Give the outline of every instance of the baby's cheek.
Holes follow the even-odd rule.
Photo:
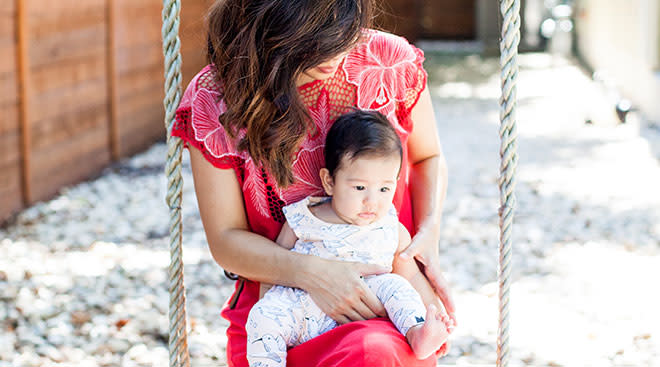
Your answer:
[[[382,208],[379,210],[378,217],[381,218],[382,218],[386,216],[387,214],[387,208]]]

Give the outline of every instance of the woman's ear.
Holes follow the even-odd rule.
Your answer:
[[[322,168],[320,171],[320,176],[322,185],[325,191],[328,196],[332,196],[333,194],[333,189],[334,183],[333,178],[330,174],[329,170],[326,168]]]

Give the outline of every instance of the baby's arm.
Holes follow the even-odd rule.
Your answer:
[[[280,246],[290,250],[294,247],[297,237],[292,229],[287,222],[285,222],[275,242]],[[261,282],[260,287],[259,299],[261,299],[266,292],[274,285],[270,284]]]
[[[413,258],[405,260],[398,256],[399,252],[400,252],[407,248],[411,241],[411,237],[407,229],[399,222],[399,243],[397,251],[394,257],[392,272],[402,276],[407,279],[420,295],[427,309],[430,304],[435,305],[438,310],[444,310],[444,307],[425,276],[421,272]]]

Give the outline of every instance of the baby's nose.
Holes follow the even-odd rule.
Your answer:
[[[366,206],[371,207],[375,202],[375,195],[370,193],[367,193],[364,198],[363,201],[363,202]]]

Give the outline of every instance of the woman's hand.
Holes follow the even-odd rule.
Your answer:
[[[413,238],[411,244],[403,251],[399,255],[403,260],[413,258],[421,265],[421,270],[427,278],[445,307],[446,311],[454,322],[456,322],[455,315],[455,308],[448,284],[442,273],[440,266],[439,257],[436,240],[437,236],[433,235],[433,231],[422,225],[416,234]]]
[[[308,264],[301,273],[303,289],[309,293],[312,299],[319,307],[325,313],[341,325],[353,321],[359,321],[387,315],[382,304],[360,276],[387,273],[389,269],[376,265],[330,260],[310,256]]]
[[[455,309],[448,285],[440,269],[437,245],[438,242],[442,208],[447,191],[448,179],[447,164],[442,151],[438,135],[431,97],[428,87],[423,90],[417,103],[411,112],[411,118],[413,122],[413,130],[408,139],[408,150],[411,167],[409,179],[409,185],[413,210],[414,227],[418,229],[409,247],[398,256],[413,258],[420,264],[420,268],[443,303],[450,317],[455,321]]]

